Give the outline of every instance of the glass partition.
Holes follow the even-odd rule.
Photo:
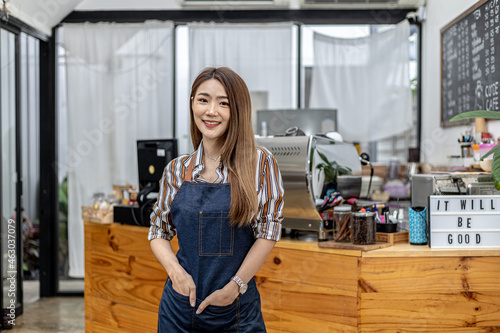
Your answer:
[[[17,223],[16,212],[18,194],[16,190],[17,182],[17,126],[16,93],[16,36],[5,30],[0,30],[0,83],[1,133],[0,137],[1,167],[1,239],[3,302],[2,308],[6,309],[8,317],[15,321],[15,317],[22,311],[22,288],[20,284],[22,277],[21,265],[22,245],[20,239],[21,226]]]
[[[23,225],[22,232],[24,254],[22,267],[23,275],[23,300],[26,305],[35,301],[39,298],[39,216],[39,204],[38,195],[40,183],[40,142],[40,115],[39,88],[40,84],[39,71],[39,40],[22,32],[19,36],[20,72],[20,122],[21,140],[22,188]]]

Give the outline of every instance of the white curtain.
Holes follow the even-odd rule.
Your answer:
[[[404,20],[392,29],[377,33],[364,38],[344,39],[326,36],[314,33],[314,63],[311,90],[311,107],[326,107],[338,109],[338,128],[344,139],[348,141],[368,142],[385,138],[402,133],[410,129],[412,125],[411,94],[409,74],[409,43],[410,27],[408,21]]]
[[[172,138],[173,134],[172,119],[172,46],[173,26],[172,22],[159,22],[153,21],[139,24],[126,24],[104,23],[64,24],[63,29],[63,40],[66,56],[67,126],[68,130],[67,157],[60,169],[67,169],[69,207],[68,220],[69,276],[84,277],[84,239],[81,206],[91,204],[95,192],[111,193],[113,184],[138,186],[136,139]]]
[[[255,111],[263,109],[279,109],[296,107],[295,103],[296,97],[295,68],[292,49],[292,31],[293,25],[289,23],[275,23],[267,24],[193,23],[188,25],[189,31],[189,88],[196,76],[206,67],[229,67],[239,74],[247,84],[251,94],[254,114],[253,118],[255,123]],[[180,112],[179,119],[185,119],[183,128],[179,128],[180,132],[188,133],[189,117],[188,112]],[[185,98],[187,103],[189,96]]]
[[[40,174],[39,167],[39,127],[40,129],[39,109],[39,41],[35,38],[21,32],[20,38],[21,78],[21,115],[22,122],[21,129],[22,141],[23,191],[23,207],[28,217],[33,221],[38,217],[38,209],[39,207],[37,198],[39,189]]]

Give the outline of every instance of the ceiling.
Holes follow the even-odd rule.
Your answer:
[[[52,27],[60,23],[62,19],[75,9],[76,7],[83,0],[68,0],[60,1],[62,0],[49,1],[27,0],[11,0],[8,4],[8,9],[12,15],[26,23],[50,36]]]
[[[182,8],[179,4],[179,0],[143,0],[139,1],[133,0],[56,0],[50,1],[28,0],[11,0],[8,4],[8,8],[11,14],[26,23],[50,36],[52,28],[58,24],[70,13],[75,10],[81,11],[118,10],[169,10]]]
[[[228,5],[220,0],[143,0],[139,1],[133,0],[53,0],[49,1],[29,0],[9,0],[7,7],[11,14],[19,19],[44,33],[50,35],[53,27],[60,23],[67,15],[73,11],[127,10],[169,10],[190,9],[211,8],[209,9],[228,7],[242,9],[249,8],[249,3],[244,0],[234,0]],[[331,8],[343,9],[347,8],[358,9],[384,8],[388,9],[401,8],[415,8],[425,5],[426,0],[321,0],[315,3],[305,0],[261,0],[250,8],[269,9],[308,9],[312,8],[316,9],[323,8]]]

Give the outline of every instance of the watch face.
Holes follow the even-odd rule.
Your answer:
[[[240,294],[244,294],[247,290],[248,286],[247,284],[243,284],[240,288]]]

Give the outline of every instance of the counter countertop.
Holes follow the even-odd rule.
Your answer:
[[[500,249],[494,248],[457,249],[452,248],[446,249],[433,249],[426,245],[422,246],[416,245],[411,245],[408,243],[397,243],[392,246],[374,250],[367,251],[324,248],[319,248],[317,240],[313,237],[301,237],[297,239],[293,239],[285,235],[276,245],[277,248],[292,249],[299,250],[344,255],[348,256],[367,257],[452,257],[500,256]]]
[[[500,256],[500,249],[490,248],[462,249],[432,249],[428,246],[411,245],[408,243],[397,243],[392,246],[374,250],[367,251],[326,248],[318,247],[317,234],[312,232],[307,233],[302,233],[299,237],[293,238],[288,235],[284,235],[280,241],[276,243],[276,248],[315,252],[348,256],[361,257],[456,257],[477,257],[486,256],[491,257],[496,256]],[[121,226],[127,229],[139,231],[147,237],[148,228],[128,225],[122,225],[118,223],[113,223],[110,227]],[[109,225],[99,225],[106,229]],[[98,226],[99,224],[91,223]]]

